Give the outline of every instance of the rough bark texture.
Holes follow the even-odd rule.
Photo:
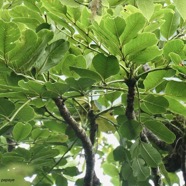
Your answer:
[[[93,146],[91,141],[89,137],[87,135],[85,131],[76,121],[71,115],[69,111],[66,107],[62,98],[55,98],[54,100],[57,107],[58,107],[60,114],[62,117],[66,122],[74,131],[75,132],[77,137],[81,140],[83,148],[85,152],[86,166],[86,173],[84,179],[84,186],[96,186],[100,184],[99,180],[96,176],[94,170],[95,158],[93,150]]]
[[[135,88],[136,80],[134,79],[128,79],[127,81],[126,79],[126,84],[128,87],[127,102],[126,113],[125,111],[126,117],[130,120],[131,120],[135,118],[134,113],[134,102],[135,92]]]

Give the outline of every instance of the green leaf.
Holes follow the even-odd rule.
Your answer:
[[[125,150],[123,146],[118,146],[115,150],[114,148],[113,154],[115,162],[116,161],[120,161],[121,162],[125,160]]]
[[[80,173],[77,167],[66,167],[63,172],[65,175],[72,176],[72,177],[76,176]]]
[[[5,21],[0,20],[1,29],[0,30],[0,58],[2,58],[3,59],[7,53],[13,49],[16,45],[15,42],[19,39],[20,35],[20,31],[18,27],[15,23],[12,22],[8,23],[3,22]]]
[[[119,172],[117,168],[115,168],[117,167],[112,164],[108,163],[106,163],[106,162],[102,164],[102,166],[104,173],[112,177],[116,177],[119,176]]]
[[[66,82],[71,88],[81,92],[88,89],[89,88],[95,83],[95,80],[87,78],[80,78],[77,80],[76,80],[73,78],[70,78],[66,79]]]
[[[31,133],[32,127],[31,125],[27,123],[28,124],[26,124],[19,122],[14,126],[13,131],[13,136],[16,141],[20,141],[26,139],[29,135]]]
[[[48,137],[50,133],[49,130],[45,129],[37,128],[33,130],[31,135],[34,140],[36,140],[40,138],[47,138]]]
[[[97,81],[98,81],[102,80],[101,76],[97,73],[93,71],[86,69],[75,67],[69,67],[70,70],[75,72],[81,77],[83,77],[93,79]]]
[[[57,94],[61,95],[68,91],[70,88],[70,86],[64,83],[57,82],[53,83],[49,82],[46,82],[45,85],[47,90],[48,90]]]
[[[114,35],[117,37],[115,38],[119,38],[120,36],[123,32],[125,28],[125,20],[120,17],[118,17],[112,18],[108,17],[104,19],[104,27],[110,32]]]
[[[175,65],[179,65],[182,64],[182,60],[180,56],[177,54],[173,52],[170,52],[168,56],[169,56],[171,60]]]
[[[117,119],[117,121],[120,126],[119,128],[119,132],[121,136],[130,140],[134,139],[139,136],[140,133],[142,129],[141,124],[134,120],[131,121],[126,119],[127,120],[124,120],[124,116],[119,116]]]
[[[47,138],[49,139],[46,139],[46,142],[51,144],[62,143],[66,142],[68,140],[68,136],[64,134],[60,133],[62,134],[56,135],[52,135]]]
[[[173,0],[173,2],[174,2],[177,9],[180,14],[184,20],[185,22],[186,20],[186,1],[184,0]]]
[[[155,35],[156,34],[150,33],[144,33],[140,34],[135,38],[130,41],[124,46],[123,51],[125,56],[138,53],[138,52],[147,48],[153,45],[157,44],[158,41]]]
[[[50,12],[48,12],[47,15],[48,16],[54,21],[58,24],[69,30],[71,33],[72,34],[76,33],[75,32],[74,28],[67,23],[69,22],[66,22],[63,18],[59,17],[54,14],[53,14]]]
[[[66,52],[68,51],[69,47],[69,43],[62,39],[61,39],[52,43],[46,48],[45,53],[44,53],[42,58],[38,61],[37,66],[38,71],[41,73],[48,71],[51,68],[59,63],[63,58]]]
[[[183,50],[184,52],[183,48],[184,50],[184,42],[180,39],[173,39],[175,40],[171,40],[166,43],[163,49],[163,53],[166,58],[166,59],[170,59],[169,54],[173,52],[176,54],[180,55],[181,59],[184,55],[185,57]]]
[[[166,12],[164,16],[165,22],[161,25],[160,30],[161,33],[163,37],[164,37],[168,40],[176,31],[180,22],[180,18],[177,12],[174,13],[170,12]]]
[[[27,105],[21,109],[16,116],[16,119],[20,119],[18,120],[25,122],[33,120],[34,116],[35,116],[34,109],[31,107]]]
[[[143,159],[137,158],[138,159],[134,159],[132,164],[133,174],[136,178],[137,176],[137,180],[139,181],[143,181],[147,179],[150,175],[150,168],[146,166],[145,167],[145,163]]]
[[[168,82],[166,87],[165,90],[165,95],[170,96],[170,97],[178,99],[184,101],[182,100],[186,100],[185,96],[186,94],[186,83],[184,82],[171,81],[169,82]]]
[[[162,55],[162,50],[159,49],[158,46],[153,46],[146,48],[147,49],[141,51],[134,55],[130,55],[129,58],[129,60],[135,62],[137,64],[144,64],[148,62],[161,55]]]
[[[92,63],[96,71],[102,76],[104,80],[108,78],[113,75],[117,74],[118,73],[120,69],[119,67],[119,63],[116,57],[114,56],[110,56],[106,57],[106,56],[102,54],[99,54],[97,55],[93,58]]]
[[[68,184],[67,180],[64,176],[58,175],[56,179],[56,186],[68,186]]]
[[[81,55],[77,56],[70,54],[66,56],[63,62],[62,67],[62,73],[67,76],[72,77],[70,76],[76,77],[77,77],[77,76],[74,71],[71,71],[70,67],[85,68],[86,68],[86,61],[84,57],[84,56]]]
[[[176,138],[175,134],[168,129],[164,124],[158,121],[153,120],[149,120],[147,121],[143,124],[159,138],[169,144],[173,143]]]
[[[21,88],[26,89],[31,92],[32,92],[37,95],[39,95],[43,94],[46,90],[44,87],[43,83],[41,82],[37,82],[33,80],[31,80],[27,82],[23,81],[25,80],[20,80],[18,83],[18,84]]]
[[[147,96],[143,99],[143,102],[141,106],[141,109],[146,112],[152,114],[158,114],[166,112],[167,107],[168,109],[169,103],[165,98],[160,96],[149,95]]]
[[[10,101],[9,100],[4,98],[0,98],[0,115],[8,116],[12,113],[15,108],[14,104]]]
[[[127,17],[126,22],[126,26],[124,30],[124,31],[120,37],[120,42],[121,40],[122,45],[124,45],[132,39],[137,36],[138,32],[144,27],[146,21],[145,20],[144,16],[140,13],[134,13]]]
[[[157,167],[162,161],[160,153],[151,145],[143,142],[142,142],[140,144],[140,154],[148,165],[151,167]]]
[[[9,55],[9,59],[11,67],[18,71],[22,70],[27,71],[36,63],[38,58],[43,55],[44,50],[47,45],[48,41],[52,40],[53,34],[51,31],[47,30],[42,30],[37,33],[37,35],[31,30],[27,29],[23,34],[22,37],[20,41],[17,45],[15,49],[11,51]]]
[[[171,69],[172,70],[161,70],[148,73],[148,74],[144,81],[145,89],[148,90],[149,90],[156,87],[161,84],[164,80],[164,78],[168,77],[172,77],[175,73],[175,71]]]
[[[151,16],[152,16],[154,11],[154,7],[153,0],[137,0],[137,5],[139,9],[140,9],[142,13],[146,18],[148,21],[150,20]]]
[[[169,107],[168,108],[171,112],[182,115],[186,117],[186,107],[179,101],[174,98],[167,96],[165,96],[169,103]]]

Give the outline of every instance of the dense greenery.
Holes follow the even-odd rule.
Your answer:
[[[15,179],[14,185],[30,185],[23,177],[37,175],[32,184],[36,186],[50,186],[54,184],[61,186],[67,185],[70,180],[80,186],[93,186],[100,185],[99,177],[94,170],[95,156],[102,161],[103,173],[111,177],[111,182],[116,186],[150,186],[149,180],[153,181],[155,185],[172,185],[179,182],[176,172],[181,170],[186,181],[186,142],[185,126],[186,108],[185,104],[186,98],[186,69],[185,65],[186,55],[186,0],[94,0],[90,1],[82,0],[0,0],[0,120],[0,179]],[[114,147],[111,142],[113,138],[117,138],[119,146]]]

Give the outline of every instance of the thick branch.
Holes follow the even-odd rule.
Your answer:
[[[93,149],[91,140],[90,139],[87,135],[85,131],[74,119],[71,115],[69,111],[66,107],[62,98],[56,98],[54,99],[56,106],[57,106],[62,117],[67,123],[73,129],[76,134],[77,137],[81,140],[83,148],[85,152],[86,166],[86,173],[84,179],[84,186],[90,186],[97,185],[93,183],[93,181],[95,176],[94,169],[94,164],[95,162]]]
[[[125,111],[126,116],[129,120],[133,120],[134,118],[134,102],[135,92],[135,88],[136,80],[132,78],[133,79],[130,79],[126,80],[126,84],[128,87],[127,101],[126,112]]]

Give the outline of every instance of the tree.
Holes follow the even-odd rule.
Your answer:
[[[96,186],[101,184],[95,170],[95,154],[101,159],[104,173],[110,176],[113,185],[145,186],[150,185],[149,180],[153,181],[155,185],[172,185],[179,182],[176,172],[180,169],[186,182],[186,142],[185,126],[186,108],[185,104],[186,86],[185,80],[186,70],[185,64],[186,56],[186,39],[185,35],[186,19],[186,0],[119,0],[92,0],[91,2],[83,0],[19,0],[15,1],[3,0],[0,4],[0,28],[0,124],[0,174],[1,179],[13,179],[15,185],[30,185],[23,178],[34,174],[38,176],[32,181],[33,186],[68,185],[69,180],[73,181],[79,186]],[[118,140],[119,146],[113,147],[104,135],[111,134]],[[78,160],[83,158],[85,162],[78,163]]]

